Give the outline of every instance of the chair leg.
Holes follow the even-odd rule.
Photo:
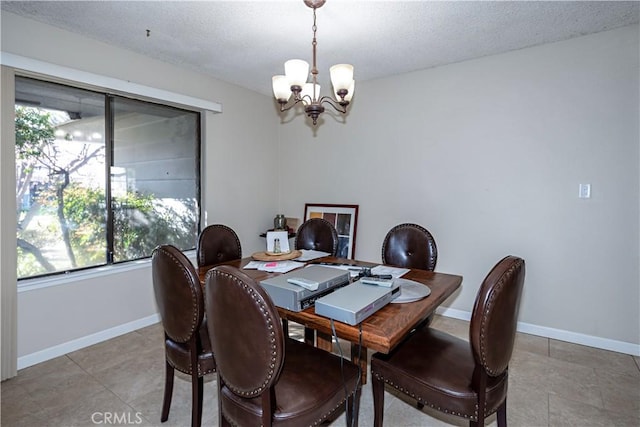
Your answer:
[[[478,421],[469,421],[469,426],[472,427],[484,427],[484,419],[480,414],[480,419],[479,417]]]
[[[201,425],[202,412],[203,394],[203,377],[198,377],[197,369],[194,374],[192,371],[192,427],[200,427]]]
[[[315,331],[314,329],[305,327],[304,330],[304,342],[312,346],[315,346]]]
[[[473,426],[476,427],[484,427],[485,423],[486,413],[485,414],[486,406],[486,402],[487,380],[488,376],[485,370],[476,368],[473,375],[473,382],[475,386],[478,391],[477,397],[478,419]]]
[[[371,382],[373,395],[374,413],[374,427],[382,427],[383,423],[384,409],[384,381],[378,378],[374,375],[371,375]]]
[[[224,416],[222,408],[222,379],[219,371],[216,372],[217,382],[217,393],[218,397],[217,401],[218,407],[218,425],[221,427],[225,427],[229,425],[229,424]]]
[[[500,427],[506,427],[507,425],[507,416],[506,412],[507,402],[505,397],[505,400],[499,407],[497,411],[497,426]]]
[[[359,410],[360,402],[361,388],[358,388],[355,393],[348,397],[346,404],[346,416],[347,426],[358,427]]]
[[[171,403],[174,378],[174,368],[165,360],[165,384],[164,391],[163,404],[161,416],[161,422],[167,421],[169,414]]]

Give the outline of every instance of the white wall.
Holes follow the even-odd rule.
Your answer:
[[[527,271],[520,318],[532,332],[636,353],[640,352],[639,201],[639,38],[638,25],[589,36],[369,82],[358,82],[353,105],[344,125],[329,116],[313,131],[299,118],[280,127],[280,150],[283,162],[289,165],[280,176],[282,213],[302,217],[305,202],[360,204],[355,258],[379,262],[382,239],[391,226],[405,221],[420,223],[433,233],[439,248],[437,270],[464,275],[462,290],[448,302],[450,309],[470,312],[480,282],[497,260],[510,253],[526,259]],[[591,199],[578,199],[578,183],[591,183]]]
[[[222,114],[206,113],[205,138],[203,142],[203,206],[209,223],[225,223],[237,231],[246,255],[261,249],[265,242],[258,235],[269,227],[278,209],[278,198],[273,196],[277,183],[277,170],[270,165],[277,161],[277,118],[273,112],[273,101],[263,95],[121,49],[97,42],[71,33],[3,12],[2,17],[2,51],[79,70],[128,81],[180,94],[204,99],[222,104]],[[60,351],[106,338],[105,332],[121,333],[127,328],[154,321],[156,312],[149,268],[144,266],[108,277],[101,276],[52,287],[26,291],[18,293],[18,347],[19,367],[35,363]],[[15,210],[15,206],[5,206],[5,202],[13,200],[14,185],[7,185],[7,174],[2,173],[3,209]],[[8,272],[15,271],[15,257],[6,257],[3,245],[2,278],[15,283]],[[2,171],[14,171],[13,159],[2,156]],[[3,215],[3,234],[13,234],[15,225],[9,230]],[[2,144],[14,144],[12,140],[3,137]],[[13,259],[13,266],[4,263]],[[3,117],[11,112],[3,111]]]

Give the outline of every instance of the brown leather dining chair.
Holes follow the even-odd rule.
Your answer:
[[[389,265],[406,268],[413,268],[434,271],[437,260],[437,248],[435,240],[429,231],[420,225],[410,223],[398,224],[390,230],[385,237],[382,246],[382,263]]]
[[[277,309],[264,289],[239,269],[225,264],[209,270],[206,276],[206,294],[205,298],[206,316],[210,319],[209,336],[217,361],[219,426],[313,426],[338,415],[346,403],[348,425],[357,425],[359,393],[359,370],[356,365],[331,353],[286,337],[283,331]]]
[[[215,371],[215,363],[204,318],[204,303],[203,294],[198,274],[191,262],[179,249],[170,245],[162,245],[154,249],[152,256],[152,273],[154,293],[164,330],[165,340],[165,383],[161,422],[167,421],[171,405],[174,377],[174,369],[191,376],[192,390],[192,426],[201,426],[203,394],[203,376]]]
[[[338,236],[337,231],[333,225],[325,219],[319,218],[312,218],[305,221],[298,229],[296,233],[295,244],[295,249],[304,249],[321,251],[330,253],[332,256],[336,256],[338,248]]]
[[[372,356],[371,363],[372,385],[374,404],[374,426],[379,427],[383,425],[384,397],[385,384],[414,399],[439,411],[468,419],[471,426],[484,426],[485,418],[497,411],[497,423],[499,427],[506,426],[506,409],[509,362],[513,351],[519,306],[525,275],[525,261],[515,256],[507,256],[496,264],[483,281],[477,294],[470,323],[469,342],[432,328],[419,328],[388,355],[377,353]]]
[[[382,248],[382,263],[385,264],[403,268],[410,268],[434,271],[436,266],[438,253],[435,240],[431,233],[425,228],[419,225],[411,223],[404,223],[395,226],[388,231],[383,241]],[[418,327],[424,327],[429,325],[433,319],[433,315],[429,315]]]
[[[240,241],[235,231],[226,225],[220,224],[213,224],[204,228],[199,235],[197,245],[197,263],[199,267],[218,264],[223,262],[242,258],[242,251]]]

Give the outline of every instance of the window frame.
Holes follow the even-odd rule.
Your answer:
[[[43,282],[41,286],[50,286],[45,283],[57,283],[60,276],[76,275],[85,277],[92,274],[92,270],[101,275],[110,270],[112,271],[133,268],[139,268],[141,263],[146,264],[152,255],[120,261],[113,262],[113,216],[111,198],[111,192],[110,169],[113,162],[113,153],[114,141],[113,136],[114,124],[112,111],[114,98],[121,98],[193,113],[197,114],[195,126],[196,137],[194,158],[195,178],[196,220],[197,234],[201,230],[203,217],[202,190],[202,150],[204,137],[203,130],[203,123],[206,111],[221,112],[221,107],[217,104],[204,100],[205,105],[211,106],[217,110],[204,109],[194,105],[188,105],[165,99],[154,98],[144,95],[133,93],[124,93],[118,90],[112,90],[77,81],[72,81],[54,76],[17,69],[13,71],[15,76],[14,85],[18,78],[26,78],[96,93],[104,97],[105,103],[105,196],[107,211],[106,233],[107,241],[104,263],[17,278],[19,290],[23,284],[28,288],[41,287],[37,282]],[[175,96],[182,100],[194,100],[196,104],[203,104],[196,98],[192,98],[139,85],[143,92],[147,91],[163,93]],[[195,250],[197,238],[194,238],[193,246],[183,251],[190,252]],[[118,79],[111,79],[117,83]]]

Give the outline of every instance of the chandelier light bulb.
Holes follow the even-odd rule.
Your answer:
[[[285,103],[289,99],[292,93],[291,91],[289,82],[286,76],[282,75],[277,75],[272,77],[273,92],[276,99],[280,102],[284,101]]]
[[[294,59],[286,61],[284,65],[285,69],[285,74],[289,82],[289,86],[298,86],[302,87],[306,83],[309,73],[309,65],[306,61],[298,59]]]
[[[338,64],[331,67],[330,70],[331,81],[336,93],[342,89],[348,90],[350,85],[353,80],[353,66],[349,64]]]

